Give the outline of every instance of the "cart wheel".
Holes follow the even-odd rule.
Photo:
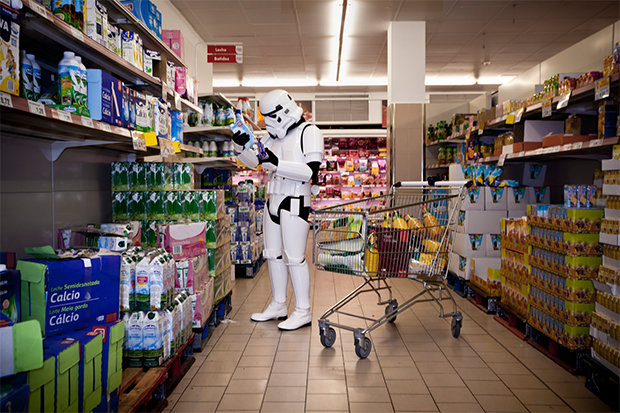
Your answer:
[[[458,338],[459,337],[462,326],[462,316],[459,312],[452,318],[451,325],[451,331],[454,338]]]
[[[328,329],[321,329],[320,332],[320,340],[322,345],[327,348],[331,347],[335,342],[336,337],[336,333],[334,329],[330,327],[326,328]]]
[[[398,304],[397,300],[393,299],[388,304],[385,309],[385,314],[386,316],[391,313],[397,310],[398,308]],[[395,322],[397,316],[396,314],[388,318],[388,322],[393,323]]]
[[[368,337],[363,337],[358,340],[355,340],[355,350],[356,354],[359,358],[364,359],[368,357],[371,351],[372,346],[371,341]]]

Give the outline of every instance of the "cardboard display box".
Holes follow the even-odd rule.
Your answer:
[[[56,411],[79,411],[80,353],[80,346],[78,342],[74,340],[67,340],[58,336],[44,339],[44,352],[46,356],[53,356],[55,360],[55,403]]]
[[[123,347],[125,332],[125,326],[124,321],[114,321],[116,322],[107,323],[100,325],[93,326],[92,331],[101,333],[103,342],[102,355],[102,367],[101,371],[103,396],[109,395],[121,386],[122,378],[122,369]]]
[[[485,197],[484,195],[485,200],[484,203],[486,211],[507,211],[507,206],[508,193],[511,188],[503,187],[484,187]]]
[[[453,243],[453,249],[455,253],[463,257],[471,258],[472,257],[485,257],[487,249],[485,243],[486,240],[483,234],[477,234],[455,233]]]
[[[31,320],[23,322],[17,323],[9,327],[0,328],[0,378],[40,368],[43,364],[43,350],[41,334],[41,328],[39,322],[35,320]]]
[[[30,387],[29,406],[29,412],[50,412],[54,411],[55,403],[56,365],[56,361],[55,356],[47,354],[45,357],[42,367],[28,372],[28,383]]]
[[[476,233],[483,234],[500,233],[500,220],[507,217],[507,210],[501,211],[460,211],[458,221],[457,232],[466,233]]]
[[[542,142],[543,138],[544,137],[550,134],[563,134],[564,130],[564,121],[542,120],[526,120],[514,125],[514,139],[515,143],[520,142]]]
[[[21,301],[22,305],[21,314],[22,320],[38,319],[44,335],[59,334],[78,329],[87,328],[96,323],[108,322],[118,319],[119,309],[120,274],[120,255],[101,255],[88,259],[52,260],[30,260],[17,262],[22,276]]]

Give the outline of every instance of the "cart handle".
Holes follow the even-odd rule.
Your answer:
[[[473,184],[472,180],[454,181],[436,181],[432,179],[427,180],[429,181],[400,181],[394,184],[394,187],[414,187],[437,186],[464,186],[468,188],[472,186]]]

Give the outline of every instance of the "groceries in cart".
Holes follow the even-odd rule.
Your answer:
[[[426,194],[417,202],[401,197],[388,197],[383,200],[383,205],[375,204],[351,203],[332,213],[326,212],[315,226],[316,262],[330,271],[363,276],[402,277],[433,279],[444,275],[448,264],[448,247],[451,241],[447,231],[449,218],[448,201],[451,197],[449,191],[439,189],[430,194]]]

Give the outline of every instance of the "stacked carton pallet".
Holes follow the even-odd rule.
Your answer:
[[[528,315],[529,311],[529,296],[530,270],[528,256],[528,236],[529,232],[526,217],[520,218],[510,218],[502,220],[501,229],[501,303],[504,308],[510,310],[515,314],[525,319]]]
[[[592,315],[590,330],[592,341],[591,353],[593,358],[600,362],[617,376],[620,375],[620,250],[620,193],[616,178],[620,171],[620,158],[603,161],[602,167],[605,175],[605,182],[603,186],[603,194],[606,198],[605,217],[601,225],[600,241],[603,245],[604,254],[602,263],[594,283],[596,290],[596,296],[595,311]]]

